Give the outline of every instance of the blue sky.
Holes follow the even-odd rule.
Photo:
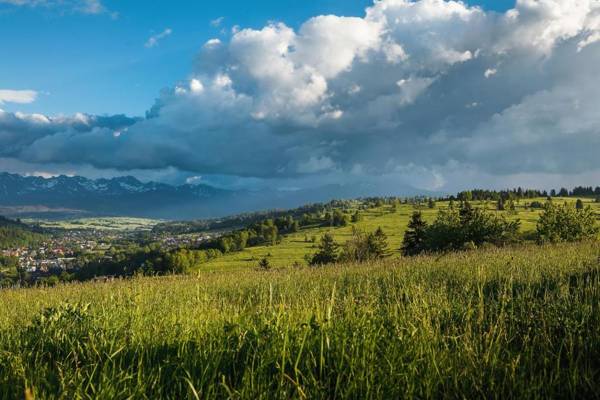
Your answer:
[[[596,111],[600,100],[600,1],[537,0],[462,2],[446,0],[308,0],[191,2],[92,0],[0,0],[0,170],[45,176],[63,173],[94,177],[124,175],[173,183],[198,182],[233,187],[309,188],[333,184],[356,186],[366,183],[382,190],[405,187],[449,191],[477,187],[552,187],[599,184],[600,180],[600,114]]]
[[[314,15],[329,14],[363,17],[365,8],[373,3],[367,0],[274,0],[252,2],[235,0],[224,0],[219,2],[197,1],[154,1],[144,2],[127,0],[113,1],[107,0],[102,3],[105,9],[97,13],[86,13],[63,6],[38,7],[20,6],[0,2],[0,47],[0,54],[8,55],[0,63],[0,89],[34,90],[40,93],[36,102],[31,104],[8,104],[2,107],[9,111],[37,112],[51,115],[76,113],[143,115],[163,88],[172,86],[180,80],[187,79],[198,50],[204,42],[213,37],[224,39],[228,37],[233,26],[260,28],[270,21],[281,21],[294,28]],[[490,10],[504,10],[514,6],[514,0],[469,1]],[[151,48],[144,47],[148,39],[170,28],[173,33]],[[221,24],[210,23],[221,18]]]

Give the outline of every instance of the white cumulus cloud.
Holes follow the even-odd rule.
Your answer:
[[[513,9],[503,13],[489,12],[458,1],[430,0],[379,0],[360,17],[328,15],[310,18],[296,29],[277,21],[260,28],[235,28],[228,40],[211,40],[202,47],[186,82],[162,92],[144,119],[133,120],[115,117],[57,118],[0,113],[0,157],[31,162],[89,166],[110,170],[178,170],[193,176],[227,176],[234,180],[267,180],[289,187],[364,179],[389,188],[397,181],[439,190],[488,182],[503,184],[517,178],[529,182],[555,182],[566,177],[600,176],[600,122],[596,108],[600,103],[599,46],[593,44],[600,38],[600,2],[591,0],[518,0]]]
[[[37,99],[38,93],[32,90],[16,90],[0,89],[0,104],[5,103],[15,103],[24,104],[33,103]]]

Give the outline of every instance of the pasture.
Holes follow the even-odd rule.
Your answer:
[[[293,267],[269,271],[201,272],[194,276],[131,279],[107,283],[70,284],[53,288],[38,288],[2,291],[0,297],[0,399],[20,399],[26,391],[38,398],[191,398],[226,398],[253,399],[296,398],[598,398],[600,373],[600,254],[597,242],[537,247],[533,245],[402,259],[388,259],[376,263],[315,268]]]

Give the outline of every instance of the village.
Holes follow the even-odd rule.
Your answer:
[[[163,249],[193,248],[208,240],[214,238],[216,234],[199,233],[179,235],[161,234],[143,231],[115,231],[82,229],[80,230],[56,230],[49,233],[47,240],[37,245],[19,246],[1,250],[0,254],[5,258],[14,260],[19,271],[26,273],[33,279],[41,278],[81,269],[90,258],[98,258],[106,260],[112,260],[114,250],[132,244],[139,244],[158,243]],[[0,267],[0,278],[3,271]]]

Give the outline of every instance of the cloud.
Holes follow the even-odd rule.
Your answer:
[[[0,104],[5,103],[11,103],[26,104],[33,103],[37,99],[38,93],[32,90],[4,90],[0,89]]]
[[[165,30],[159,33],[152,36],[146,41],[145,46],[147,48],[151,48],[157,46],[161,40],[171,35],[172,33],[172,29],[170,28],[166,28]]]
[[[26,6],[34,8],[39,7],[50,9],[61,9],[84,14],[101,14],[107,12],[107,9],[100,0],[0,0],[0,4],[6,4],[14,6]],[[112,15],[115,16],[114,12]]]
[[[228,41],[211,40],[202,47],[188,79],[161,94],[144,119],[84,116],[53,118],[47,116],[0,113],[0,157],[43,165],[79,165],[107,171],[178,171],[187,177],[200,176],[208,182],[216,175],[238,182],[269,182],[285,188],[364,180],[388,188],[400,183],[431,189],[443,189],[506,183],[513,179],[540,183],[600,176],[600,120],[595,109],[600,102],[600,77],[595,70],[600,63],[600,47],[594,44],[600,32],[600,4],[596,1],[520,0],[506,13],[489,12],[456,1],[428,0],[380,0],[369,7],[363,17],[319,16],[309,19],[295,29],[277,21],[258,29],[236,29]]]
[[[489,78],[498,73],[497,69],[493,68],[489,68],[484,72],[484,76],[485,78]]]
[[[210,25],[216,28],[221,26],[223,22],[225,19],[226,18],[222,16],[220,17],[219,17],[210,21]]]

